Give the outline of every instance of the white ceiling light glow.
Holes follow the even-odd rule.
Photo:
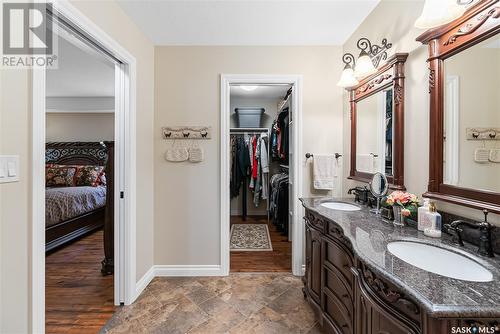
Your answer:
[[[241,86],[240,87],[240,88],[246,91],[250,92],[255,90],[259,87],[258,86],[252,85],[243,85]]]

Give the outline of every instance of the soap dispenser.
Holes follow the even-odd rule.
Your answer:
[[[429,205],[429,211],[426,213],[424,213],[424,224],[426,225],[424,229],[424,234],[429,237],[440,238],[441,236],[441,230],[442,226],[441,215],[437,212],[435,203],[431,202]]]
[[[430,201],[428,198],[424,198],[423,202],[424,200],[423,206],[419,207],[418,210],[418,230],[420,231],[424,231],[426,227],[431,227],[427,225],[424,223],[426,222],[425,218],[425,214],[429,212],[429,205]]]

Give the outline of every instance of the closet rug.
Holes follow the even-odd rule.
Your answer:
[[[234,224],[231,226],[231,230],[230,247],[231,251],[272,251],[272,244],[267,224]]]

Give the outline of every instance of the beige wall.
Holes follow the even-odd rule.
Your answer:
[[[28,333],[30,328],[30,280],[31,200],[31,139],[30,78],[28,70],[0,70],[1,93],[0,124],[0,154],[12,154],[20,156],[20,182],[0,185],[0,264],[1,268],[0,287],[0,333]],[[152,45],[139,30],[113,1],[75,1],[74,5],[108,34],[135,56],[137,60],[137,158],[138,183],[137,188],[137,278],[141,277],[153,263],[153,169],[152,156],[153,142],[152,138],[153,128],[153,92],[154,50]]]
[[[29,163],[31,159],[30,129],[28,128],[31,118],[29,111],[30,102],[29,89],[30,81],[29,72],[25,70],[0,70],[1,91],[0,124],[0,155],[20,155],[20,182],[3,184],[0,185],[0,281],[0,333],[28,333],[30,324],[28,318],[30,292],[29,288],[30,280],[30,259],[29,255],[30,249],[29,241],[30,235],[29,221],[31,220],[31,188]]]
[[[426,62],[428,53],[427,47],[414,40],[422,31],[414,28],[413,24],[421,12],[423,5],[422,1],[398,1],[382,0],[361,25],[346,42],[342,51],[356,53],[356,42],[361,37],[365,37],[379,44],[383,37],[393,44],[390,55],[396,52],[408,52],[409,56],[405,66],[406,75],[405,110],[405,185],[410,192],[420,195],[427,190],[428,176],[429,120],[428,67]],[[348,158],[350,150],[350,124],[348,98],[344,93],[344,150],[345,156],[344,175],[349,175],[349,167]],[[475,219],[482,219],[482,213],[478,210],[471,210],[466,208],[445,203],[438,203],[438,207],[444,210]],[[344,190],[357,183],[344,178]],[[490,215],[492,221],[500,221],[498,215]]]
[[[52,113],[46,115],[46,138],[47,142],[60,141],[114,141],[114,113]]]
[[[342,69],[339,65],[342,49],[338,47],[156,47],[155,93],[156,107],[154,132],[155,138],[155,265],[220,265],[220,134],[220,74],[303,74],[303,152],[322,153],[342,152],[342,118],[341,91],[334,87]],[[160,138],[160,127],[167,125],[191,125],[210,125],[213,129],[212,139],[202,143],[206,156],[205,161],[199,164],[179,164],[167,163],[162,157],[169,144]],[[325,194],[310,191],[310,166],[306,165],[304,172],[304,196]]]

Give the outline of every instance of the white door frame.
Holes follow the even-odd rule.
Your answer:
[[[292,166],[291,181],[293,185],[293,205],[292,210],[293,214],[292,231],[292,274],[299,276],[304,275],[304,224],[302,223],[303,211],[299,198],[302,194],[303,167],[302,132],[302,75],[273,75],[221,74],[221,136],[220,140],[221,158],[221,167],[220,171],[221,183],[221,203],[220,207],[221,223],[221,273],[229,276],[230,264],[230,196],[229,192],[230,180],[230,168],[229,164],[230,150],[230,85],[237,84],[259,85],[272,84],[289,84],[294,86],[294,92],[292,99],[293,120],[292,125],[292,141],[293,153],[291,161]]]
[[[115,271],[114,280],[114,298],[116,306],[123,302],[126,306],[137,298],[136,287],[136,133],[136,59],[130,53],[85,16],[66,0],[59,0],[54,3],[54,11],[82,32],[112,53],[122,64],[116,66],[115,87],[115,163],[117,167],[115,175],[115,207],[114,236],[115,243],[114,260]],[[46,68],[33,68],[32,73],[32,161],[33,165],[32,178],[33,187],[32,202],[31,297],[31,333],[45,333],[45,180],[45,124]],[[121,190],[125,194],[124,199],[119,198]]]

